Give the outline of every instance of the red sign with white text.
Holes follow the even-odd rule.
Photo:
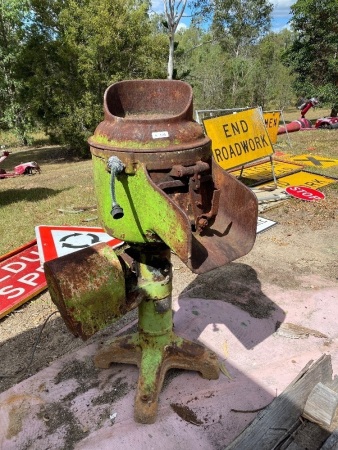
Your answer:
[[[0,319],[32,298],[42,291],[47,287],[43,268],[41,266],[36,239],[25,246],[10,254],[0,258]]]
[[[321,200],[325,198],[325,195],[321,192],[319,191],[306,186],[288,186],[285,190],[287,193],[297,198],[308,201],[312,201]]]
[[[123,242],[106,234],[102,228],[84,227],[66,227],[40,226],[36,228],[37,240],[32,241],[21,247],[7,254],[0,257],[0,319],[31,299],[45,289],[47,285],[42,264],[44,262],[81,249],[100,242],[105,242],[114,249],[123,244]]]

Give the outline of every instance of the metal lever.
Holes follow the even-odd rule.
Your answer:
[[[111,214],[114,219],[119,219],[123,217],[124,213],[122,207],[117,203],[115,193],[115,179],[118,174],[122,172],[125,167],[118,157],[114,156],[111,156],[108,160],[107,165],[111,172],[111,187],[112,207]]]

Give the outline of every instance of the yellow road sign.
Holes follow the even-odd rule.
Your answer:
[[[202,119],[206,133],[212,141],[212,149],[214,160],[224,169],[229,169],[246,164],[253,161],[273,154],[273,148],[259,107],[235,113],[217,117]]]
[[[281,113],[280,111],[273,111],[269,112],[264,112],[263,114],[265,125],[271,141],[273,144],[277,142],[277,136],[279,125],[279,124]]]
[[[237,170],[230,173],[237,177],[247,178],[255,182],[262,182],[273,179],[273,175],[270,161],[265,163],[259,164],[250,167],[246,167],[243,171]],[[274,162],[274,171],[276,177],[281,177],[291,173],[302,171],[300,165],[291,164],[283,162]]]
[[[332,166],[338,165],[338,160],[336,159],[328,158],[323,156],[319,156],[308,154],[304,154],[302,155],[288,156],[288,159],[296,164],[299,164],[307,166],[326,168]]]
[[[285,188],[289,186],[305,186],[310,187],[314,189],[317,189],[326,185],[337,182],[335,179],[311,173],[301,171],[297,173],[280,178],[276,181],[279,188]],[[266,184],[271,184],[270,182]]]

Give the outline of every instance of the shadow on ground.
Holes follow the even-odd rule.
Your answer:
[[[65,190],[68,190],[69,188],[57,190],[55,189],[45,188],[41,188],[19,189],[8,189],[0,192],[0,206],[5,206],[13,203],[22,201],[29,202],[35,202],[46,199],[53,196],[57,195]]]
[[[208,320],[218,324],[223,323],[238,339],[243,339],[243,327],[250,328],[252,331],[251,339],[247,331],[245,341],[241,343],[247,348],[251,348],[263,341],[270,335],[274,333],[278,327],[285,319],[285,312],[268,297],[264,293],[261,289],[261,284],[254,269],[248,265],[240,263],[231,263],[216,270],[200,275],[182,291],[179,297],[179,304],[182,308],[184,304],[184,298],[204,299],[199,301],[203,309],[203,302],[218,300],[228,303],[236,307],[231,309],[235,316],[221,316],[221,311],[215,310],[214,317],[210,318],[207,315]],[[239,311],[247,312],[252,319],[267,319],[264,323],[269,323],[269,327],[257,327],[257,329],[252,329],[252,325],[255,321],[251,319],[251,323],[243,324],[239,318],[242,315],[236,313],[237,307]],[[179,314],[180,310],[176,313]]]

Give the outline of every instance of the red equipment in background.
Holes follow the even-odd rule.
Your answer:
[[[317,119],[317,120],[315,124],[315,128],[326,129],[334,129],[338,128],[338,117],[325,117]]]
[[[14,172],[6,172],[6,170],[0,168],[0,179],[18,176],[21,175],[31,175],[37,173],[41,173],[41,170],[38,164],[34,161],[31,161],[26,163],[22,163],[14,167]],[[0,163],[6,159],[9,155],[11,153],[7,151],[3,151],[3,155],[0,158]]]
[[[298,131],[301,129],[305,129],[312,128],[312,124],[309,120],[305,118],[305,114],[309,111],[309,109],[318,105],[319,101],[315,98],[314,97],[310,99],[301,104],[299,108],[301,111],[301,118],[298,120],[293,121],[289,123],[284,126],[280,126],[278,130],[278,135],[283,134],[287,132],[293,132]]]

